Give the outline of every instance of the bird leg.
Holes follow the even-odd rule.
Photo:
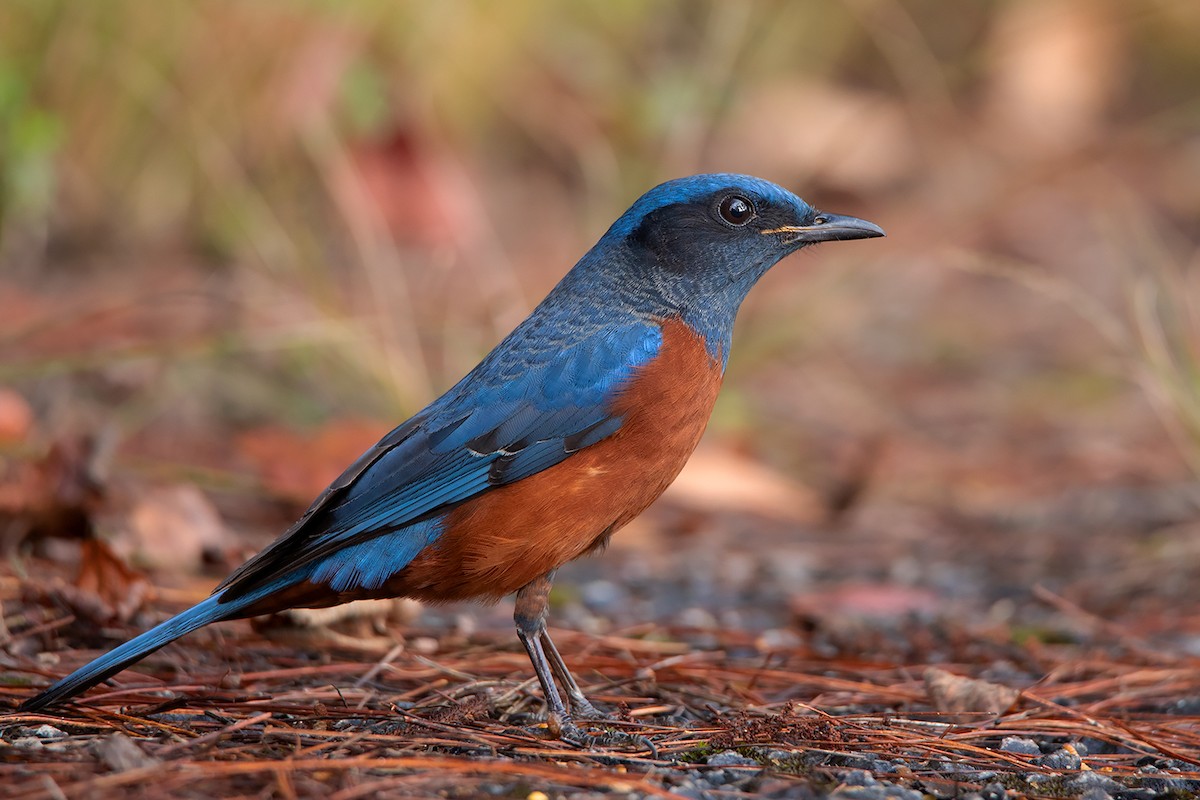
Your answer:
[[[588,747],[622,745],[630,745],[647,750],[656,758],[658,751],[653,742],[643,736],[619,731],[609,731],[590,736],[574,724],[573,717],[596,718],[604,716],[585,697],[548,634],[545,625],[549,595],[554,574],[551,572],[529,583],[517,592],[514,619],[518,636],[528,652],[547,703],[547,722],[550,732],[561,739]],[[569,711],[554,681],[555,675],[561,683],[569,702]]]
[[[545,620],[554,571],[532,581],[517,592],[514,619],[518,636],[527,651],[545,697],[551,729],[566,730],[574,727],[571,723],[573,713],[586,718],[601,715],[583,694],[546,631]],[[566,692],[570,707],[566,706],[554,679],[557,675]]]
[[[583,693],[558,651],[544,626],[541,632],[541,639],[544,651],[550,660],[551,667],[566,691],[571,712],[575,716],[594,719],[603,718],[604,714],[595,707]]]

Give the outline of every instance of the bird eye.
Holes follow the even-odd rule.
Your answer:
[[[739,195],[729,195],[722,200],[718,208],[720,215],[725,222],[735,226],[742,226],[748,223],[755,215],[754,205],[746,198]]]

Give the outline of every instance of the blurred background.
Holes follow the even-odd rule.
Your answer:
[[[91,3],[9,0],[0,7],[0,514],[8,587],[61,570],[60,594],[81,618],[130,619],[153,585],[195,595],[284,528],[350,459],[461,376],[516,323],[641,192],[667,178],[703,171],[751,172],[790,187],[818,207],[878,221],[888,239],[812,249],[776,267],[743,308],[718,413],[693,464],[652,512],[616,538],[609,554],[564,569],[556,596],[558,622],[597,631],[645,620],[761,631],[783,644],[803,640],[839,647],[858,631],[945,617],[1049,638],[1082,635],[1107,617],[1200,653],[1200,551],[1195,484],[1200,446],[1200,5],[1191,0],[1090,0],[759,2],[319,2]],[[441,611],[461,625],[508,624],[506,608]]]

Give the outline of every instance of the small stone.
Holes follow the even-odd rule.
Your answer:
[[[884,796],[893,800],[925,800],[925,795],[918,791],[895,785],[889,785],[884,788]]]
[[[431,655],[437,653],[439,646],[438,640],[432,637],[423,636],[414,638],[408,642],[409,649],[414,652],[423,655]]]
[[[1165,779],[1166,787],[1173,792],[1178,792],[1200,796],[1200,782],[1194,778],[1180,777],[1170,777]]]
[[[680,613],[678,618],[681,625],[685,627],[707,630],[716,629],[719,625],[718,620],[708,611],[702,608],[696,607],[691,607],[684,610]]]
[[[774,628],[763,631],[754,644],[761,651],[771,651],[795,648],[801,644],[801,639],[795,632],[785,629]]]
[[[1200,781],[1195,781],[1173,777],[1148,776],[1140,780],[1140,788],[1152,790],[1153,792],[1165,794],[1169,792],[1188,793],[1200,795]]]
[[[705,763],[709,766],[716,767],[747,766],[759,766],[758,762],[731,750],[726,750],[708,757]]]
[[[57,739],[65,737],[69,735],[64,731],[48,724],[44,724],[32,730],[33,735],[40,739]]]
[[[982,800],[1005,800],[1008,795],[1006,787],[1001,782],[992,782],[985,785],[982,789],[980,793]]]
[[[1108,792],[1098,788],[1092,788],[1080,795],[1080,800],[1113,800],[1113,796]]]
[[[1092,789],[1099,789],[1106,792],[1123,790],[1123,785],[1109,777],[1094,771],[1085,771],[1065,783],[1064,787],[1075,792],[1081,792]]]
[[[625,602],[627,594],[623,587],[611,581],[605,580],[595,580],[587,583],[582,587],[580,598],[584,604],[593,612],[607,612],[617,607]]]
[[[1063,748],[1034,760],[1039,764],[1053,770],[1061,771],[1066,770],[1079,770],[1082,764],[1082,760],[1078,754],[1071,750]]]
[[[869,787],[853,786],[841,786],[828,796],[831,798],[837,798],[837,800],[884,800],[887,796],[884,792],[882,787],[878,786]]]
[[[1120,793],[1121,800],[1155,800],[1160,797],[1160,794],[1150,789],[1144,788],[1138,788],[1136,789],[1123,789]]]
[[[1002,741],[1000,747],[1000,751],[1023,755],[1038,756],[1042,752],[1034,740],[1026,738],[1014,736],[1006,736]]]
[[[864,770],[855,770],[847,773],[841,779],[843,784],[850,786],[874,786],[880,784],[871,773]]]
[[[42,740],[34,736],[23,736],[12,741],[12,746],[19,749],[30,750],[34,750],[44,748]]]
[[[114,733],[94,744],[93,749],[98,759],[113,771],[118,773],[136,769],[151,767],[161,763],[160,759],[150,756],[144,751],[130,738],[121,733]]]
[[[720,772],[726,785],[732,787],[737,787],[741,782],[756,780],[757,775],[762,774],[743,770],[725,769]],[[714,770],[712,774],[717,774]]]
[[[1200,715],[1200,697],[1188,697],[1176,700],[1169,708],[1171,713],[1188,716],[1193,716]]]
[[[850,754],[831,753],[828,760],[829,764],[851,770],[865,770],[871,772],[884,771],[888,772],[892,771],[890,762],[868,756],[862,756]]]

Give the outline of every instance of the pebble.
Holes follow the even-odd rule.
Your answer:
[[[874,773],[887,773],[895,771],[895,765],[881,759],[863,755],[832,753],[827,756],[825,763],[834,766],[855,770],[864,770]]]
[[[1042,751],[1034,740],[1026,738],[1014,736],[1008,736],[1003,738],[1000,747],[1000,751],[1023,755],[1040,756]]]
[[[1092,771],[1085,771],[1065,782],[1064,786],[1068,791],[1081,793],[1087,790],[1096,789],[1108,792],[1124,790],[1124,786],[1111,778],[1102,774]]]
[[[1008,796],[1006,787],[1001,782],[992,782],[985,785],[982,789],[980,793],[981,800],[1005,800]]]
[[[714,767],[749,766],[759,766],[758,762],[753,759],[744,756],[732,750],[726,750],[719,753],[713,754],[706,759],[706,765]]]
[[[843,785],[834,790],[829,796],[831,798],[838,798],[838,800],[884,800],[887,796],[881,787],[871,787],[849,786]]]
[[[697,607],[690,607],[682,611],[678,616],[679,624],[685,627],[707,630],[715,629],[719,627],[718,621],[714,615],[705,609]]]
[[[44,724],[32,730],[32,734],[39,739],[56,739],[68,736],[66,732],[48,724]]]
[[[421,636],[414,638],[407,643],[409,649],[413,652],[423,655],[432,655],[437,653],[439,648],[439,643],[436,638],[427,636]]]
[[[875,778],[873,774],[864,770],[856,770],[846,773],[841,779],[843,784],[851,786],[874,786],[879,785],[879,781]]]
[[[1077,770],[1081,768],[1082,760],[1076,752],[1063,748],[1034,760],[1035,762],[1050,769],[1059,771],[1068,770]]]
[[[1193,716],[1200,715],[1200,697],[1188,697],[1176,700],[1170,707],[1172,713],[1189,716]]]
[[[889,798],[895,798],[895,800],[925,800],[925,795],[919,791],[898,786],[892,785],[885,788],[885,796]]]
[[[1140,788],[1149,789],[1155,792],[1162,793],[1174,792],[1182,794],[1188,793],[1200,796],[1200,781],[1191,780],[1175,777],[1169,777],[1160,773],[1159,775],[1150,775],[1140,780]]]
[[[795,632],[785,629],[774,628],[763,631],[757,639],[755,643],[759,650],[770,651],[795,648],[802,644],[802,639]]]
[[[581,602],[592,612],[601,613],[609,611],[619,606],[625,602],[627,593],[623,587],[611,581],[602,579],[591,581],[583,585],[580,595]]]
[[[1136,789],[1123,789],[1120,793],[1121,800],[1156,800],[1161,797],[1160,793],[1144,788]]]

